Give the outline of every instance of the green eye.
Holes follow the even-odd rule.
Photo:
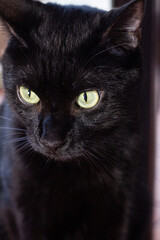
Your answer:
[[[37,104],[40,100],[38,96],[32,91],[29,89],[22,86],[19,88],[19,96],[23,103],[33,104]]]
[[[99,93],[96,91],[89,91],[81,93],[77,99],[77,103],[80,107],[89,109],[90,108],[94,107],[99,101]]]

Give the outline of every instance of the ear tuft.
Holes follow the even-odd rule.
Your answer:
[[[8,42],[10,38],[10,34],[7,28],[1,20],[0,18],[0,61],[2,57],[8,44]]]
[[[141,37],[141,24],[143,19],[144,11],[144,1],[142,0],[134,0],[118,9],[120,12],[119,16],[116,18],[114,22],[104,34],[102,39],[104,43],[105,42],[108,41],[113,45],[117,46],[118,45],[127,50],[131,49],[135,49],[139,45]]]

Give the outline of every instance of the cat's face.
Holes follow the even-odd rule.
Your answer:
[[[15,24],[9,18],[8,23],[12,28],[12,36],[3,59],[4,84],[8,101],[15,114],[16,119],[26,130],[28,140],[32,147],[38,152],[48,157],[62,160],[78,158],[85,155],[91,155],[90,149],[95,150],[98,144],[108,146],[113,145],[116,130],[122,128],[127,124],[133,124],[137,114],[137,100],[138,100],[141,81],[141,64],[139,48],[140,23],[142,18],[143,6],[142,1],[134,1],[136,2],[107,14],[103,11],[87,8],[82,8],[62,7],[51,5],[42,5],[38,3],[31,3],[23,10],[25,13],[23,17],[24,23],[19,18]],[[26,16],[26,9],[31,7],[32,4],[32,8]],[[118,21],[116,15],[120,15]]]

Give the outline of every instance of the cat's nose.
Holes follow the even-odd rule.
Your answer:
[[[67,132],[68,123],[64,115],[53,116],[52,114],[49,114],[44,117],[40,130],[40,141],[42,145],[46,147],[52,151],[56,151],[59,148],[64,144],[65,137]]]

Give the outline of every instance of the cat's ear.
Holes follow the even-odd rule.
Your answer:
[[[1,36],[4,36],[6,42],[1,46],[1,52],[3,52],[6,50],[2,48],[4,48],[7,46],[7,42],[10,38],[12,36],[16,37],[21,43],[25,44],[25,42],[22,35],[24,34],[22,33],[26,30],[25,27],[26,19],[28,19],[28,16],[31,9],[31,1],[29,0],[0,0],[0,32]]]
[[[144,0],[133,0],[127,4],[123,6],[119,9],[115,9],[115,11],[118,11],[118,17],[116,17],[115,21],[103,35],[102,40],[104,42],[109,42],[111,45],[116,46],[120,46],[125,49],[127,50],[134,49],[139,45],[141,37],[141,24],[143,19],[144,11]]]

